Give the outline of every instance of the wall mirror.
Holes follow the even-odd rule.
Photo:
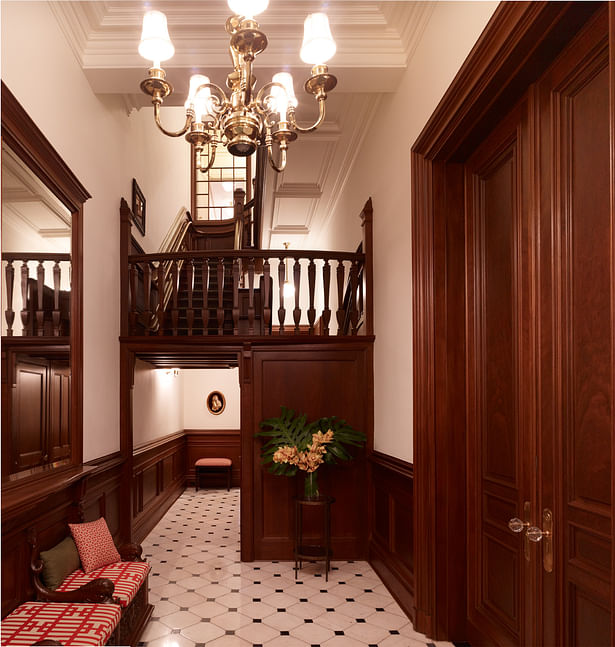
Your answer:
[[[6,87],[2,83],[2,273],[2,476],[3,484],[81,464],[82,460],[82,277],[81,228],[83,204],[89,195]]]

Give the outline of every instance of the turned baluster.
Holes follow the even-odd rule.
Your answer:
[[[178,307],[178,263],[176,259],[171,262],[172,300],[171,318],[172,332],[173,337],[178,335],[178,318],[179,314]]]
[[[13,261],[9,260],[5,268],[5,275],[7,299],[7,308],[5,311],[5,316],[7,324],[7,336],[13,336],[13,327],[12,329],[15,314],[13,310],[13,305],[14,273]]]
[[[248,264],[248,295],[249,299],[248,306],[248,334],[253,336],[254,332],[255,313],[254,298],[254,286],[255,264],[255,259],[250,257]]]
[[[284,334],[284,322],[285,318],[284,295],[285,267],[284,258],[280,258],[278,268],[279,296],[279,307],[278,311],[279,331],[280,335]]]
[[[263,318],[264,320],[263,325],[264,335],[270,335],[271,316],[272,312],[271,305],[270,280],[270,264],[268,259],[265,259],[263,266],[263,276],[264,298]]]
[[[144,319],[144,323],[145,335],[149,335],[151,326],[151,306],[150,302],[151,298],[151,270],[150,261],[145,261],[143,269],[144,304],[144,311],[143,315]]]
[[[299,328],[301,317],[301,311],[299,303],[300,295],[300,287],[301,267],[299,259],[297,257],[293,266],[293,274],[295,305],[293,312],[293,317],[295,325],[294,330],[295,334],[299,334],[300,328]]]
[[[329,336],[329,327],[331,316],[331,312],[329,303],[330,295],[330,288],[331,270],[328,259],[325,259],[323,267],[323,295],[324,299],[323,303],[322,322],[322,332],[323,336]]]
[[[358,293],[358,261],[355,259],[352,264],[350,271],[350,278],[351,290],[349,307],[350,305],[350,318],[352,335],[357,335],[358,315],[357,303]]]
[[[309,328],[309,334],[314,335],[314,325],[316,316],[316,312],[314,307],[315,289],[316,267],[313,259],[310,259],[310,262],[308,266],[308,276],[309,298],[308,320]]]
[[[130,299],[129,318],[131,334],[135,335],[137,332],[136,327],[138,314],[137,311],[137,298],[138,272],[136,263],[131,263],[129,267],[129,279]]]
[[[337,335],[343,335],[344,322],[345,318],[344,303],[344,278],[345,270],[342,260],[338,260],[337,273],[338,308],[336,314],[338,326]]]
[[[53,324],[53,332],[54,336],[60,336],[60,298],[61,276],[61,271],[59,261],[56,260],[53,269],[54,293],[54,309],[52,314]]]
[[[202,264],[202,286],[203,300],[201,313],[203,324],[203,335],[208,335],[209,311],[208,305],[209,295],[209,263],[208,259],[203,259]]]
[[[37,297],[38,305],[36,313],[37,331],[37,336],[44,336],[44,311],[43,307],[44,287],[45,269],[42,261],[39,261],[37,268]]]
[[[28,261],[24,259],[22,262],[21,271],[21,282],[22,304],[21,316],[22,326],[22,335],[27,337],[29,333],[30,321],[28,306],[28,288],[29,272]]]
[[[238,335],[239,311],[239,287],[240,265],[240,261],[237,257],[233,262],[232,268],[233,288],[233,306],[232,310],[233,330],[233,335]]]
[[[193,261],[191,258],[186,264],[186,275],[188,294],[187,298],[188,300],[186,316],[188,331],[188,336],[192,336],[193,332],[194,319],[193,300],[194,276],[194,266]]]
[[[164,265],[162,261],[158,261],[157,273],[158,303],[157,311],[159,328],[158,329],[158,335],[164,335],[164,330],[165,319],[164,302],[165,297],[164,294],[165,290],[164,279]]]
[[[218,260],[217,269],[217,290],[218,294],[217,307],[217,316],[218,334],[223,336],[224,314],[223,300],[224,280],[225,280],[224,273],[224,258],[221,256]]]

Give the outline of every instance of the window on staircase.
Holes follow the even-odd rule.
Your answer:
[[[206,174],[196,168],[196,151],[191,146],[192,188],[192,214],[195,222],[202,221],[233,219],[233,193],[238,187],[246,192],[246,200],[250,200],[252,192],[253,164],[252,157],[244,158],[231,155],[224,147],[218,146],[213,167]],[[203,157],[205,164],[208,163],[210,151],[208,146]]]

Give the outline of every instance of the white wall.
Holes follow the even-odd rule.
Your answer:
[[[412,349],[411,300],[410,155],[412,146],[497,6],[498,2],[437,2],[433,12],[398,90],[383,98],[371,126],[372,133],[364,141],[349,179],[338,202],[337,208],[319,242],[321,249],[353,249],[362,238],[358,215],[367,199],[372,196],[374,212],[374,267],[375,347],[375,449],[410,462],[413,457],[412,417]]]
[[[134,225],[131,232],[135,238],[149,254],[157,251],[173,220],[183,206],[190,211],[190,147],[183,137],[171,138],[160,132],[154,123],[153,108],[149,107],[132,112],[129,119],[129,137],[131,144],[127,153],[128,168],[132,169],[134,174],[130,179],[135,178],[146,199],[145,237],[141,235]],[[185,120],[185,110],[181,107],[162,107],[161,112],[162,125],[168,130],[180,130]],[[132,190],[124,196],[132,207]]]
[[[133,442],[135,447],[183,430],[184,426],[183,377],[183,371],[177,377],[162,369],[157,369],[151,365],[136,359],[133,395]]]
[[[239,368],[232,369],[216,369],[182,370],[184,389],[184,428],[189,429],[240,429],[240,399]],[[206,400],[208,395],[214,390],[222,392],[226,401],[226,406],[223,412],[217,416],[207,411]]]

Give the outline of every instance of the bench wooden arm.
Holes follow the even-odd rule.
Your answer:
[[[141,545],[132,543],[125,544],[117,548],[123,562],[124,561],[143,562],[142,555],[143,550]]]

